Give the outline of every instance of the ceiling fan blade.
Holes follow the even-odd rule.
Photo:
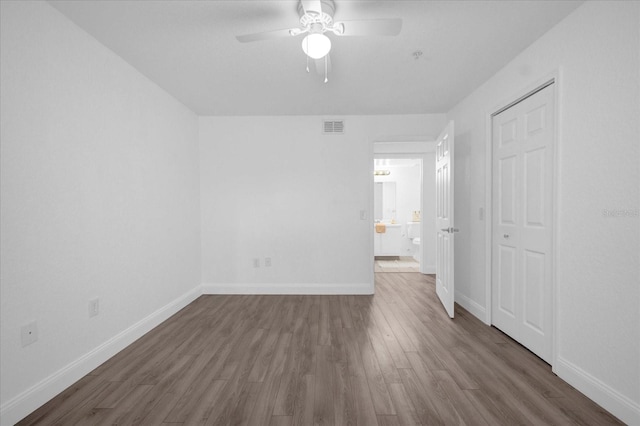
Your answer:
[[[395,36],[400,33],[402,26],[402,19],[396,18],[391,19],[382,19],[364,20],[344,21],[336,22],[334,26],[342,26],[342,32],[336,31],[335,33],[339,36],[369,36],[374,35]]]
[[[331,72],[331,63],[330,54],[328,54],[324,57],[319,59],[314,59],[316,71],[318,75],[325,76],[325,57],[327,61],[326,65],[327,67],[326,71],[329,73]]]
[[[322,9],[321,2],[320,0],[300,0],[300,3],[305,13],[314,12],[320,14],[322,13]]]
[[[247,42],[251,42],[263,40],[267,40],[288,37],[292,36],[291,31],[296,31],[299,29],[295,28],[293,29],[283,29],[271,31],[262,32],[258,33],[236,36],[237,40],[243,43]]]

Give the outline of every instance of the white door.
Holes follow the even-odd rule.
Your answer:
[[[436,225],[437,233],[436,256],[436,292],[449,316],[454,318],[454,231],[454,190],[453,185],[454,169],[454,124],[451,120],[438,138],[436,146]]]
[[[492,227],[492,323],[547,362],[551,363],[552,345],[552,300],[551,293],[553,170],[554,114],[554,85],[552,84],[492,117],[492,180],[493,220]]]

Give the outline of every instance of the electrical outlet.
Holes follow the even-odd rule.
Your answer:
[[[97,298],[89,301],[89,317],[93,317],[98,315],[99,313],[99,299]]]
[[[265,267],[271,267],[272,263],[271,259],[270,257],[266,257],[264,260]]]
[[[259,268],[260,266],[260,259],[258,258],[254,258],[253,261],[253,267],[255,268]]]
[[[38,340],[38,336],[37,323],[34,321],[21,327],[21,339],[22,347],[25,347],[37,341]]]

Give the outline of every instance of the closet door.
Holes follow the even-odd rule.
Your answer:
[[[547,362],[551,362],[552,348],[552,230],[554,114],[554,85],[551,84],[493,117],[492,126],[492,144],[493,148],[492,171],[493,186],[492,191],[493,206],[492,241],[492,323]]]

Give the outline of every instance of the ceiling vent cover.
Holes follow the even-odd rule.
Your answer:
[[[323,123],[323,134],[344,134],[344,120],[324,120]]]

